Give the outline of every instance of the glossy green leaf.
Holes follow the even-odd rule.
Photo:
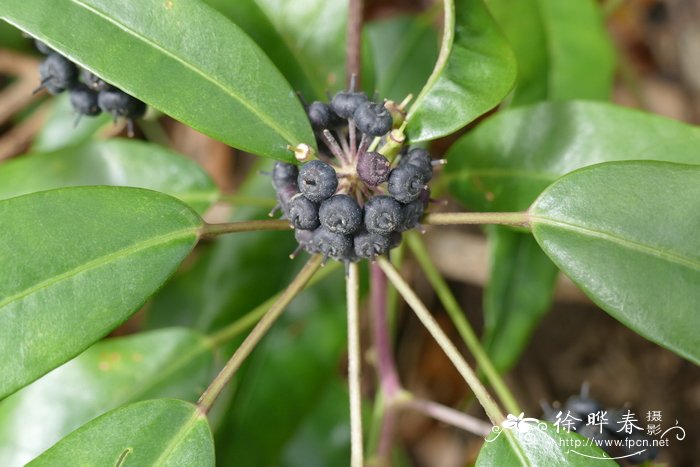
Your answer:
[[[69,146],[74,146],[86,143],[100,130],[108,125],[113,125],[111,116],[104,113],[96,117],[82,117],[76,126],[76,113],[70,102],[70,97],[67,92],[54,98],[53,106],[35,139],[30,152],[49,152]]]
[[[172,466],[211,467],[215,466],[213,439],[206,417],[192,404],[174,399],[157,399],[128,405],[110,412],[85,425],[72,433],[28,465],[33,467],[66,465],[77,466],[158,466],[165,465]]]
[[[514,211],[525,210],[547,186],[561,176],[578,168],[602,162],[618,160],[660,160],[682,163],[700,163],[697,149],[700,144],[700,129],[666,118],[609,104],[582,102],[546,103],[507,111],[489,119],[454,144],[447,153],[446,177],[453,195],[468,206],[481,211]]]
[[[510,90],[514,82],[516,73],[515,59],[507,41],[481,0],[445,0],[445,30],[440,56],[432,75],[416,99],[407,116],[408,125],[407,132],[412,142],[432,140],[450,134],[466,125],[498,104]]]
[[[0,402],[0,464],[6,467],[21,466],[47,449],[75,429],[108,411],[126,404],[152,398],[169,397],[195,402],[208,383],[213,369],[213,353],[207,341],[200,334],[185,329],[172,328],[163,330],[101,341],[74,359],[46,375],[27,387]]]
[[[550,186],[531,207],[531,222],[533,234],[548,255],[596,304],[634,331],[696,363],[700,363],[700,341],[697,334],[700,323],[698,308],[700,301],[700,213],[697,206],[700,199],[700,167],[651,161],[629,161],[602,164],[580,170],[564,177]]]
[[[189,207],[166,195],[141,189],[105,187],[79,187],[42,192],[0,201],[0,220],[3,226],[0,236],[0,326],[0,398],[10,394],[75,356],[123,322],[170,276],[196,243],[202,221]]]
[[[302,107],[290,86],[258,46],[234,24],[200,1],[142,0],[128,8],[122,3],[105,0],[4,0],[0,8],[0,17],[43,41],[108,81],[156,108],[209,135],[235,147],[260,155],[285,160],[293,160],[287,145],[314,144],[314,138]]]
[[[376,87],[382,97],[400,102],[409,94],[417,96],[426,81],[437,58],[439,49],[437,32],[432,20],[434,15],[402,16],[379,20],[366,24],[368,35],[372,46],[377,76]]]
[[[558,0],[486,0],[487,5],[508,38],[516,57],[518,65],[518,81],[511,101],[512,105],[528,104],[543,100],[561,100],[576,99],[607,100],[611,94],[616,66],[614,47],[605,27],[602,14],[595,0],[562,1]]]
[[[155,144],[123,139],[113,139],[102,142],[92,142],[51,152],[28,155],[0,165],[0,200],[38,191],[70,186],[105,185],[138,187],[165,193],[180,199],[202,214],[218,199],[218,191],[213,181],[198,164],[172,151]]]
[[[345,86],[345,42],[348,2],[344,0],[307,0],[303,1],[267,0],[206,0],[206,2],[224,14],[240,27],[263,49],[292,85],[308,100],[326,100],[326,91],[340,89]],[[370,81],[372,69],[365,67],[363,77],[368,89],[373,91]],[[369,57],[365,56],[365,65],[370,63]]]
[[[503,431],[497,437],[492,433],[482,447],[476,462],[476,467],[528,465],[533,466],[562,467],[614,466],[618,465],[615,461],[611,460],[609,455],[596,446],[589,445],[590,441],[573,432],[568,432],[540,421],[538,425],[530,424],[523,430],[513,429],[508,431],[518,442],[520,449],[517,453],[508,441]]]
[[[322,286],[309,289],[296,298],[270,333],[250,357],[244,373],[240,375],[239,384],[227,416],[217,433],[217,459],[220,466],[259,465],[277,465],[287,444],[294,439],[329,384],[337,377],[339,364],[346,347],[344,276],[337,274],[334,281],[326,280]]]
[[[491,273],[491,279],[484,293],[484,346],[494,365],[500,371],[505,371],[515,364],[528,342],[530,336],[543,315],[548,310],[558,270],[540,248],[531,236],[507,228],[499,227],[489,230]]]

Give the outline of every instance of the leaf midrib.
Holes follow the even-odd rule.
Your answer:
[[[188,435],[193,432],[197,424],[200,420],[205,418],[199,410],[195,407],[193,407],[191,416],[182,425],[175,435],[172,437],[170,442],[165,446],[160,455],[153,463],[154,467],[164,465],[175,450]]]
[[[700,272],[700,260],[695,260],[684,257],[673,251],[667,250],[663,250],[607,232],[564,221],[551,218],[544,216],[530,213],[530,223],[535,227],[540,224],[585,235],[590,237],[608,241],[624,248],[650,256],[660,258],[669,262]]]
[[[93,259],[74,268],[57,275],[55,275],[50,278],[9,296],[0,302],[0,311],[9,304],[20,300],[43,289],[47,288],[85,272],[98,268],[107,264],[112,261],[147,249],[161,244],[165,244],[175,240],[184,239],[191,236],[196,236],[197,229],[196,226],[172,232],[143,241],[132,244],[125,248]]]
[[[213,78],[205,74],[196,67],[173,53],[163,48],[124,24],[102,12],[86,4],[79,0],[68,0],[76,5],[85,9],[104,19],[106,21],[113,24],[139,40],[170,57],[184,66],[213,84],[237,101],[270,128],[283,137],[286,141],[292,145],[296,145],[299,141],[292,137],[272,119],[265,114],[260,112],[257,108],[252,106],[240,96],[232,90]]]

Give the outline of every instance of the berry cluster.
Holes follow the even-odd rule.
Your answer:
[[[627,410],[615,409],[603,409],[600,403],[588,395],[588,389],[585,385],[580,395],[570,396],[562,407],[556,409],[548,404],[543,403],[544,419],[552,423],[560,422],[563,430],[565,426],[563,420],[567,417],[566,428],[584,437],[595,441],[598,446],[614,457],[629,456],[624,458],[630,463],[637,464],[653,460],[659,452],[653,445],[652,440],[646,433],[635,428],[630,433],[623,429]],[[639,453],[642,442],[649,447]],[[596,418],[596,414],[600,415],[605,414],[603,418]],[[620,446],[616,445],[615,440],[621,440]]]
[[[397,164],[381,152],[372,149],[386,143],[396,122],[389,109],[391,103],[384,104],[371,101],[365,93],[354,91],[354,83],[349,90],[337,93],[328,104],[317,101],[305,106],[320,149],[317,158],[311,158],[307,152],[300,157],[304,163],[300,166],[279,162],[275,164],[272,176],[273,185],[277,194],[278,204],[273,212],[279,209],[294,228],[299,247],[294,254],[301,250],[347,263],[367,259],[372,260],[400,244],[402,232],[417,227],[431,196],[427,184],[433,176],[433,165],[443,161],[433,162],[429,153],[421,148],[402,148]]]
[[[79,71],[78,66],[40,41],[35,39],[36,48],[47,57],[42,62],[39,69],[40,73],[41,83],[35,92],[45,89],[51,94],[55,95],[66,91],[70,91],[70,103],[78,115],[78,121],[83,116],[97,116],[103,112],[111,114],[115,120],[120,117],[124,117],[127,122],[129,136],[133,136],[133,121],[143,116],[146,110],[146,104],[121,90],[107,83],[97,76],[86,70]]]

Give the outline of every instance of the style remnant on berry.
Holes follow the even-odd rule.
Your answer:
[[[272,183],[276,191],[278,204],[270,215],[279,210],[295,230],[295,237],[299,245],[292,257],[302,250],[348,263],[363,259],[374,260],[400,244],[402,232],[415,228],[422,230],[420,222],[431,196],[427,184],[433,176],[433,167],[444,162],[432,160],[427,150],[420,148],[405,149],[395,161],[395,155],[402,149],[393,144],[398,140],[390,137],[393,127],[401,125],[392,117],[404,108],[392,102],[374,102],[364,92],[356,91],[354,78],[349,90],[337,93],[328,104],[316,101],[308,105],[302,100],[319,146],[318,155],[311,155],[306,151],[295,151],[295,158],[303,163],[299,166],[277,161],[272,171]],[[390,142],[395,150],[382,151]]]
[[[133,137],[133,126],[134,120],[142,117],[147,109],[146,104],[121,90],[107,83],[99,77],[87,70],[80,71],[77,65],[55,51],[39,40],[34,40],[35,45],[38,51],[46,55],[40,66],[40,85],[34,92],[45,89],[51,94],[59,94],[65,91],[69,91],[71,105],[77,114],[76,125],[82,116],[94,117],[104,112],[111,114],[115,120],[121,117],[126,118],[128,135]]]

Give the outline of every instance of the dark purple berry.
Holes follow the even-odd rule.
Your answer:
[[[75,64],[61,55],[56,53],[50,53],[40,65],[40,71],[41,85],[39,89],[46,88],[49,93],[54,94],[59,94],[67,89],[69,89],[76,85],[78,81],[78,69]]]
[[[366,94],[362,92],[345,92],[343,91],[336,94],[332,99],[330,106],[333,111],[340,117],[346,119],[351,119],[359,106],[368,101],[368,98]]]
[[[390,171],[390,163],[386,157],[376,152],[365,152],[360,154],[357,165],[357,172],[360,179],[369,186],[376,186],[387,181]]]
[[[145,113],[146,109],[146,104],[121,90],[116,88],[101,90],[98,95],[98,102],[101,109],[105,112],[110,114],[114,117],[124,117],[128,119],[134,119],[142,117]]]
[[[310,200],[316,202],[320,202],[332,196],[335,192],[338,185],[338,181],[336,173],[333,167],[323,161],[317,160],[313,160],[303,165],[300,169],[298,177],[298,186],[301,192]]]
[[[353,242],[351,236],[331,232],[322,226],[315,230],[313,238],[314,248],[325,257],[329,257],[341,261],[352,259]]]
[[[96,91],[102,91],[110,88],[110,85],[96,75],[91,72],[87,70],[83,70],[81,74],[83,82],[90,88]]]
[[[319,214],[318,205],[300,194],[292,198],[288,205],[287,212],[287,217],[292,224],[297,229],[308,230],[312,230],[316,228],[320,225],[319,220]]]
[[[429,153],[425,149],[419,148],[413,148],[405,155],[401,159],[398,166],[411,165],[419,169],[423,175],[426,182],[431,181],[433,174],[432,159]]]
[[[419,198],[402,206],[404,216],[404,220],[399,230],[403,232],[418,226],[425,210],[425,205],[422,199]]]
[[[388,181],[388,192],[397,200],[403,203],[409,203],[419,197],[425,186],[426,181],[421,171],[416,167],[410,164],[406,164],[395,168],[391,172]]]
[[[354,244],[354,254],[360,258],[372,259],[389,251],[391,244],[391,240],[388,236],[370,232],[364,231],[355,235],[353,240]]]
[[[315,100],[307,109],[307,114],[312,127],[316,131],[320,131],[324,129],[329,128],[332,120],[332,113],[330,107],[326,104]]]
[[[364,207],[364,221],[366,229],[370,232],[386,235],[399,230],[403,224],[404,220],[404,215],[401,204],[391,197],[387,196],[375,196],[367,201]]]
[[[362,225],[362,210],[355,199],[345,194],[340,194],[330,197],[322,202],[319,211],[319,218],[322,225],[331,232],[348,235],[354,232]]]
[[[356,126],[361,132],[374,137],[383,136],[391,130],[393,124],[393,120],[391,114],[382,104],[378,104],[374,102],[365,102],[358,106],[353,115]]]
[[[75,111],[81,115],[92,116],[96,116],[100,114],[101,110],[98,104],[98,93],[82,83],[80,83],[70,91],[70,102]]]
[[[292,185],[296,187],[298,175],[298,166],[278,161],[273,165],[272,178],[272,182],[275,190],[279,190],[282,187]]]

